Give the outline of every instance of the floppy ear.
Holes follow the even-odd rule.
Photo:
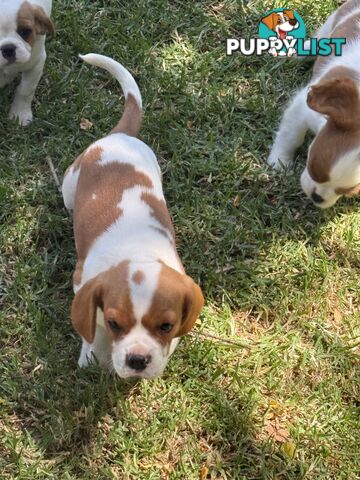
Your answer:
[[[73,327],[88,343],[92,343],[94,339],[96,327],[96,308],[102,306],[102,283],[98,276],[85,283],[80,290],[76,293],[72,303],[71,315]]]
[[[286,10],[286,9],[282,12],[285,14],[291,19],[295,19],[294,12],[293,10]]]
[[[184,298],[182,314],[182,323],[179,332],[177,336],[182,336],[189,332],[194,325],[196,320],[199,315],[204,303],[204,300],[202,292],[200,288],[190,277],[186,276],[185,282],[186,284],[186,292]]]
[[[33,10],[35,19],[36,30],[37,34],[43,35],[47,33],[48,34],[53,37],[55,34],[55,30],[54,25],[50,18],[49,18],[45,12],[42,7],[38,6],[32,5]]]
[[[277,17],[276,13],[273,12],[267,16],[262,18],[261,22],[263,22],[270,30],[274,30],[277,21]]]
[[[310,108],[317,112],[327,116],[338,128],[345,129],[351,129],[359,125],[360,115],[360,104],[358,87],[353,79],[349,78],[340,78],[332,80],[325,80],[316,85],[312,86],[307,97],[307,103]]]

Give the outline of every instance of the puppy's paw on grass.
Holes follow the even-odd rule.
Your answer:
[[[271,152],[267,160],[267,164],[273,168],[278,171],[280,171],[283,169],[287,168],[292,159],[290,156],[285,155],[281,154],[277,154],[276,152]]]
[[[33,120],[33,116],[31,108],[26,108],[18,107],[13,105],[9,113],[9,119],[14,121],[21,125],[21,126],[25,126],[29,125],[32,121]]]

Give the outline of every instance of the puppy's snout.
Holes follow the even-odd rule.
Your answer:
[[[1,47],[1,53],[3,57],[7,60],[12,61],[10,60],[15,60],[16,56],[16,46],[12,44],[6,44]]]
[[[297,21],[296,19],[289,19],[289,22],[291,26],[296,26],[298,22]]]
[[[148,355],[130,354],[132,353],[126,355],[126,365],[132,369],[138,372],[143,371],[151,361],[151,357],[152,356]]]
[[[314,191],[311,195],[311,199],[312,199],[314,203],[319,204],[324,202],[324,199],[319,195],[315,192]]]

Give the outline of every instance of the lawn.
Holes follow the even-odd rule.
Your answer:
[[[306,148],[300,151],[294,170],[279,176],[264,164],[280,115],[295,88],[309,80],[312,65],[294,60],[284,62],[268,57],[225,57],[225,39],[255,35],[260,15],[273,6],[297,6],[311,33],[338,4],[336,0],[280,2],[141,0],[134,2],[115,0],[56,0],[53,15],[57,30],[56,38],[48,42],[48,62],[34,101],[34,122],[26,130],[4,120],[15,89],[12,84],[0,92],[2,126],[0,141],[0,478],[6,480],[204,479],[249,480],[355,480],[360,478],[359,420],[360,252],[360,217],[358,200],[343,200],[325,213],[310,204],[301,192],[298,179],[305,162]],[[188,273],[201,283],[207,302],[194,331],[181,342],[162,378],[152,381],[129,382],[107,376],[95,366],[81,371],[76,366],[81,341],[70,325],[71,277],[75,261],[71,216],[66,212],[45,158],[51,158],[60,177],[71,162],[88,144],[110,131],[121,115],[123,104],[118,85],[106,73],[78,61],[78,53],[105,53],[123,62],[137,78],[146,110],[141,136],[156,152],[163,172],[165,193],[175,226],[180,254]],[[83,118],[94,125],[85,131],[79,127]]]

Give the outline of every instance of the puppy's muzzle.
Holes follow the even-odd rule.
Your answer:
[[[150,355],[128,354],[126,356],[126,365],[137,372],[140,372],[144,370],[151,361],[151,357]]]
[[[10,63],[15,61],[16,59],[16,46],[12,44],[5,44],[7,45],[3,45],[0,50],[3,57],[10,62]]]

